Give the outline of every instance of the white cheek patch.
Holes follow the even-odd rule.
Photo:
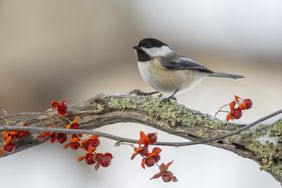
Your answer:
[[[163,46],[161,47],[157,47],[149,48],[141,47],[149,56],[154,57],[161,56],[165,56],[173,51],[167,46]]]

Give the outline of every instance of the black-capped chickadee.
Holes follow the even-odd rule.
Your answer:
[[[235,79],[244,78],[243,76],[231,74],[216,72],[212,71],[207,68],[184,56],[170,49],[168,45],[164,43],[159,40],[152,38],[146,38],[139,41],[138,45],[133,47],[137,51],[138,61],[138,65],[139,71],[144,81],[148,83],[152,87],[156,90],[163,93],[172,93],[167,99],[171,99],[179,91],[190,88],[198,83],[206,77],[219,77]]]

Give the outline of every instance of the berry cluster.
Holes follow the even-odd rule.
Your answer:
[[[6,131],[2,133],[2,139],[4,142],[4,147],[2,148],[0,148],[0,156],[4,155],[6,153],[4,152],[11,153],[14,151],[14,150],[16,146],[16,142],[21,139],[22,139],[28,135],[29,133],[26,131],[15,131],[11,130],[13,131]],[[22,123],[19,125],[26,126],[26,123]]]
[[[45,139],[50,136],[50,141],[51,143],[55,143],[56,141],[61,144],[67,142],[64,146],[64,150],[69,148],[73,150],[83,149],[86,154],[84,156],[80,156],[77,161],[80,161],[85,160],[86,164],[91,165],[95,164],[95,169],[98,170],[100,166],[104,167],[108,167],[111,163],[111,161],[113,157],[111,153],[96,153],[96,150],[100,143],[100,141],[97,135],[94,135],[86,139],[82,140],[80,139],[84,136],[81,134],[75,134],[71,135],[70,141],[68,142],[67,143],[68,137],[68,135],[64,133],[42,132],[39,137],[39,139]],[[65,100],[61,100],[63,101],[52,101],[51,104],[52,108],[56,110],[57,111],[59,115],[64,116],[67,114],[67,108]],[[79,117],[75,117],[73,121],[65,127],[68,129],[79,129],[80,127],[78,121]]]
[[[111,161],[113,157],[111,153],[86,153],[86,155],[85,156],[81,156],[77,159],[80,161],[85,160],[86,164],[90,165],[94,165],[95,163],[95,170],[98,170],[100,166],[104,167],[108,167],[111,163]]]
[[[240,119],[242,115],[242,111],[245,110],[247,110],[251,108],[253,103],[251,99],[244,99],[239,97],[235,95],[235,100],[234,100],[229,104],[230,110],[231,111],[227,114],[226,119],[227,121],[236,119]]]
[[[96,150],[100,143],[100,141],[97,135],[94,135],[89,138],[86,139],[81,142],[81,148],[83,148],[86,154],[82,156],[79,157],[78,160],[79,161],[85,160],[86,164],[90,165],[94,165],[95,163],[95,170],[98,170],[100,166],[104,167],[108,167],[111,163],[111,161],[113,158],[112,154],[110,153],[97,153]]]
[[[47,138],[48,137],[50,138],[50,142],[53,143],[57,142],[56,141],[61,144],[65,143],[67,140],[67,134],[63,133],[57,133],[46,131],[48,132],[43,132],[39,135],[39,139],[41,139],[42,140]],[[70,146],[71,146],[72,149],[77,150],[80,146],[81,145],[76,143],[81,140],[80,139],[79,137],[82,137],[82,135],[72,135],[72,139],[71,139],[70,143],[66,144],[65,146],[66,148]],[[79,117],[75,117],[73,121],[70,124],[66,125],[66,128],[69,129],[79,129],[78,118]],[[50,126],[48,127],[52,127],[54,126]],[[66,146],[67,145],[69,146]]]
[[[162,177],[162,178],[164,182],[177,181],[176,177],[174,176],[172,172],[168,171],[169,166],[173,162],[171,162],[166,165],[163,163],[159,166],[158,163],[159,162],[161,157],[160,156],[161,149],[158,147],[154,147],[150,153],[149,149],[149,145],[151,144],[155,144],[157,141],[157,135],[156,133],[152,133],[146,134],[142,131],[140,131],[140,138],[138,142],[138,147],[134,147],[134,152],[131,157],[131,161],[132,160],[139,154],[142,158],[141,164],[142,168],[155,166],[155,164],[160,167],[160,171],[158,174],[154,175],[152,179]]]
[[[239,97],[235,95],[235,99],[229,103],[220,107],[218,111],[215,113],[214,118],[215,118],[218,113],[221,112],[227,113],[226,117],[226,121],[228,121],[236,119],[240,119],[242,116],[242,111],[250,109],[252,107],[252,103],[253,104],[251,99],[246,99]],[[222,109],[227,106],[229,107],[229,110],[227,111],[222,110]]]
[[[87,165],[94,165],[94,169],[97,170],[101,167],[106,167],[110,166],[113,157],[111,153],[100,153],[96,152],[97,148],[100,144],[99,135],[93,135],[83,140],[83,134],[75,134],[69,135],[65,133],[61,133],[49,131],[39,133],[38,139],[43,140],[49,138],[51,143],[55,143],[64,144],[64,149],[69,149],[76,150],[81,149],[85,154],[79,157],[77,161],[82,161],[84,160]],[[161,177],[164,182],[176,182],[177,180],[171,171],[167,170],[172,163],[172,161],[166,164],[162,163],[159,166],[158,162],[161,160],[160,154],[162,150],[158,147],[154,147],[150,152],[149,145],[156,144],[157,140],[157,133],[152,133],[146,134],[142,131],[140,131],[140,139],[138,140],[137,147],[134,145],[134,152],[131,157],[131,161],[139,154],[142,158],[141,164],[142,168],[157,166],[159,167],[159,172],[150,179],[155,179]],[[5,154],[5,152],[10,153],[14,151],[16,147],[16,143],[30,134],[30,132],[26,131],[18,131],[13,130],[9,131],[2,132],[2,139],[4,143],[3,148],[0,148],[0,156]],[[64,126],[67,129],[80,129],[79,121],[79,117],[75,117],[72,121],[65,116],[68,114],[66,100],[60,101],[52,101],[51,104],[52,108],[57,111],[58,117],[55,118],[61,118],[70,122]],[[27,126],[27,123],[21,123],[22,126]],[[52,128],[56,126],[52,124],[48,126]]]

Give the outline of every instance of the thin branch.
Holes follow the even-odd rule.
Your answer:
[[[224,112],[222,111],[221,110],[221,109],[227,106],[229,106],[229,104],[224,104],[226,105],[221,106],[218,110],[214,115],[214,120],[219,112]]]
[[[120,143],[122,142],[133,143],[137,143],[138,141],[139,140],[131,139],[114,135],[98,131],[89,130],[73,129],[62,128],[42,127],[37,127],[31,126],[33,127],[25,126],[1,126],[0,124],[0,132],[5,131],[13,130],[18,131],[18,130],[31,131],[39,131],[46,132],[48,131],[57,133],[76,134],[93,134],[106,138],[114,140]],[[185,142],[158,142],[153,145],[173,146],[177,147],[184,146],[188,146],[207,143],[210,142],[221,140],[227,137],[237,134],[254,126],[260,123],[277,115],[282,113],[282,109],[261,118],[245,126],[230,132],[221,136],[213,137],[205,139],[195,141]]]

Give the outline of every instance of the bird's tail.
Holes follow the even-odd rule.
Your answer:
[[[226,78],[237,79],[244,78],[244,76],[232,74],[224,73],[216,72],[214,72],[210,74],[207,76],[212,77],[221,77]]]

